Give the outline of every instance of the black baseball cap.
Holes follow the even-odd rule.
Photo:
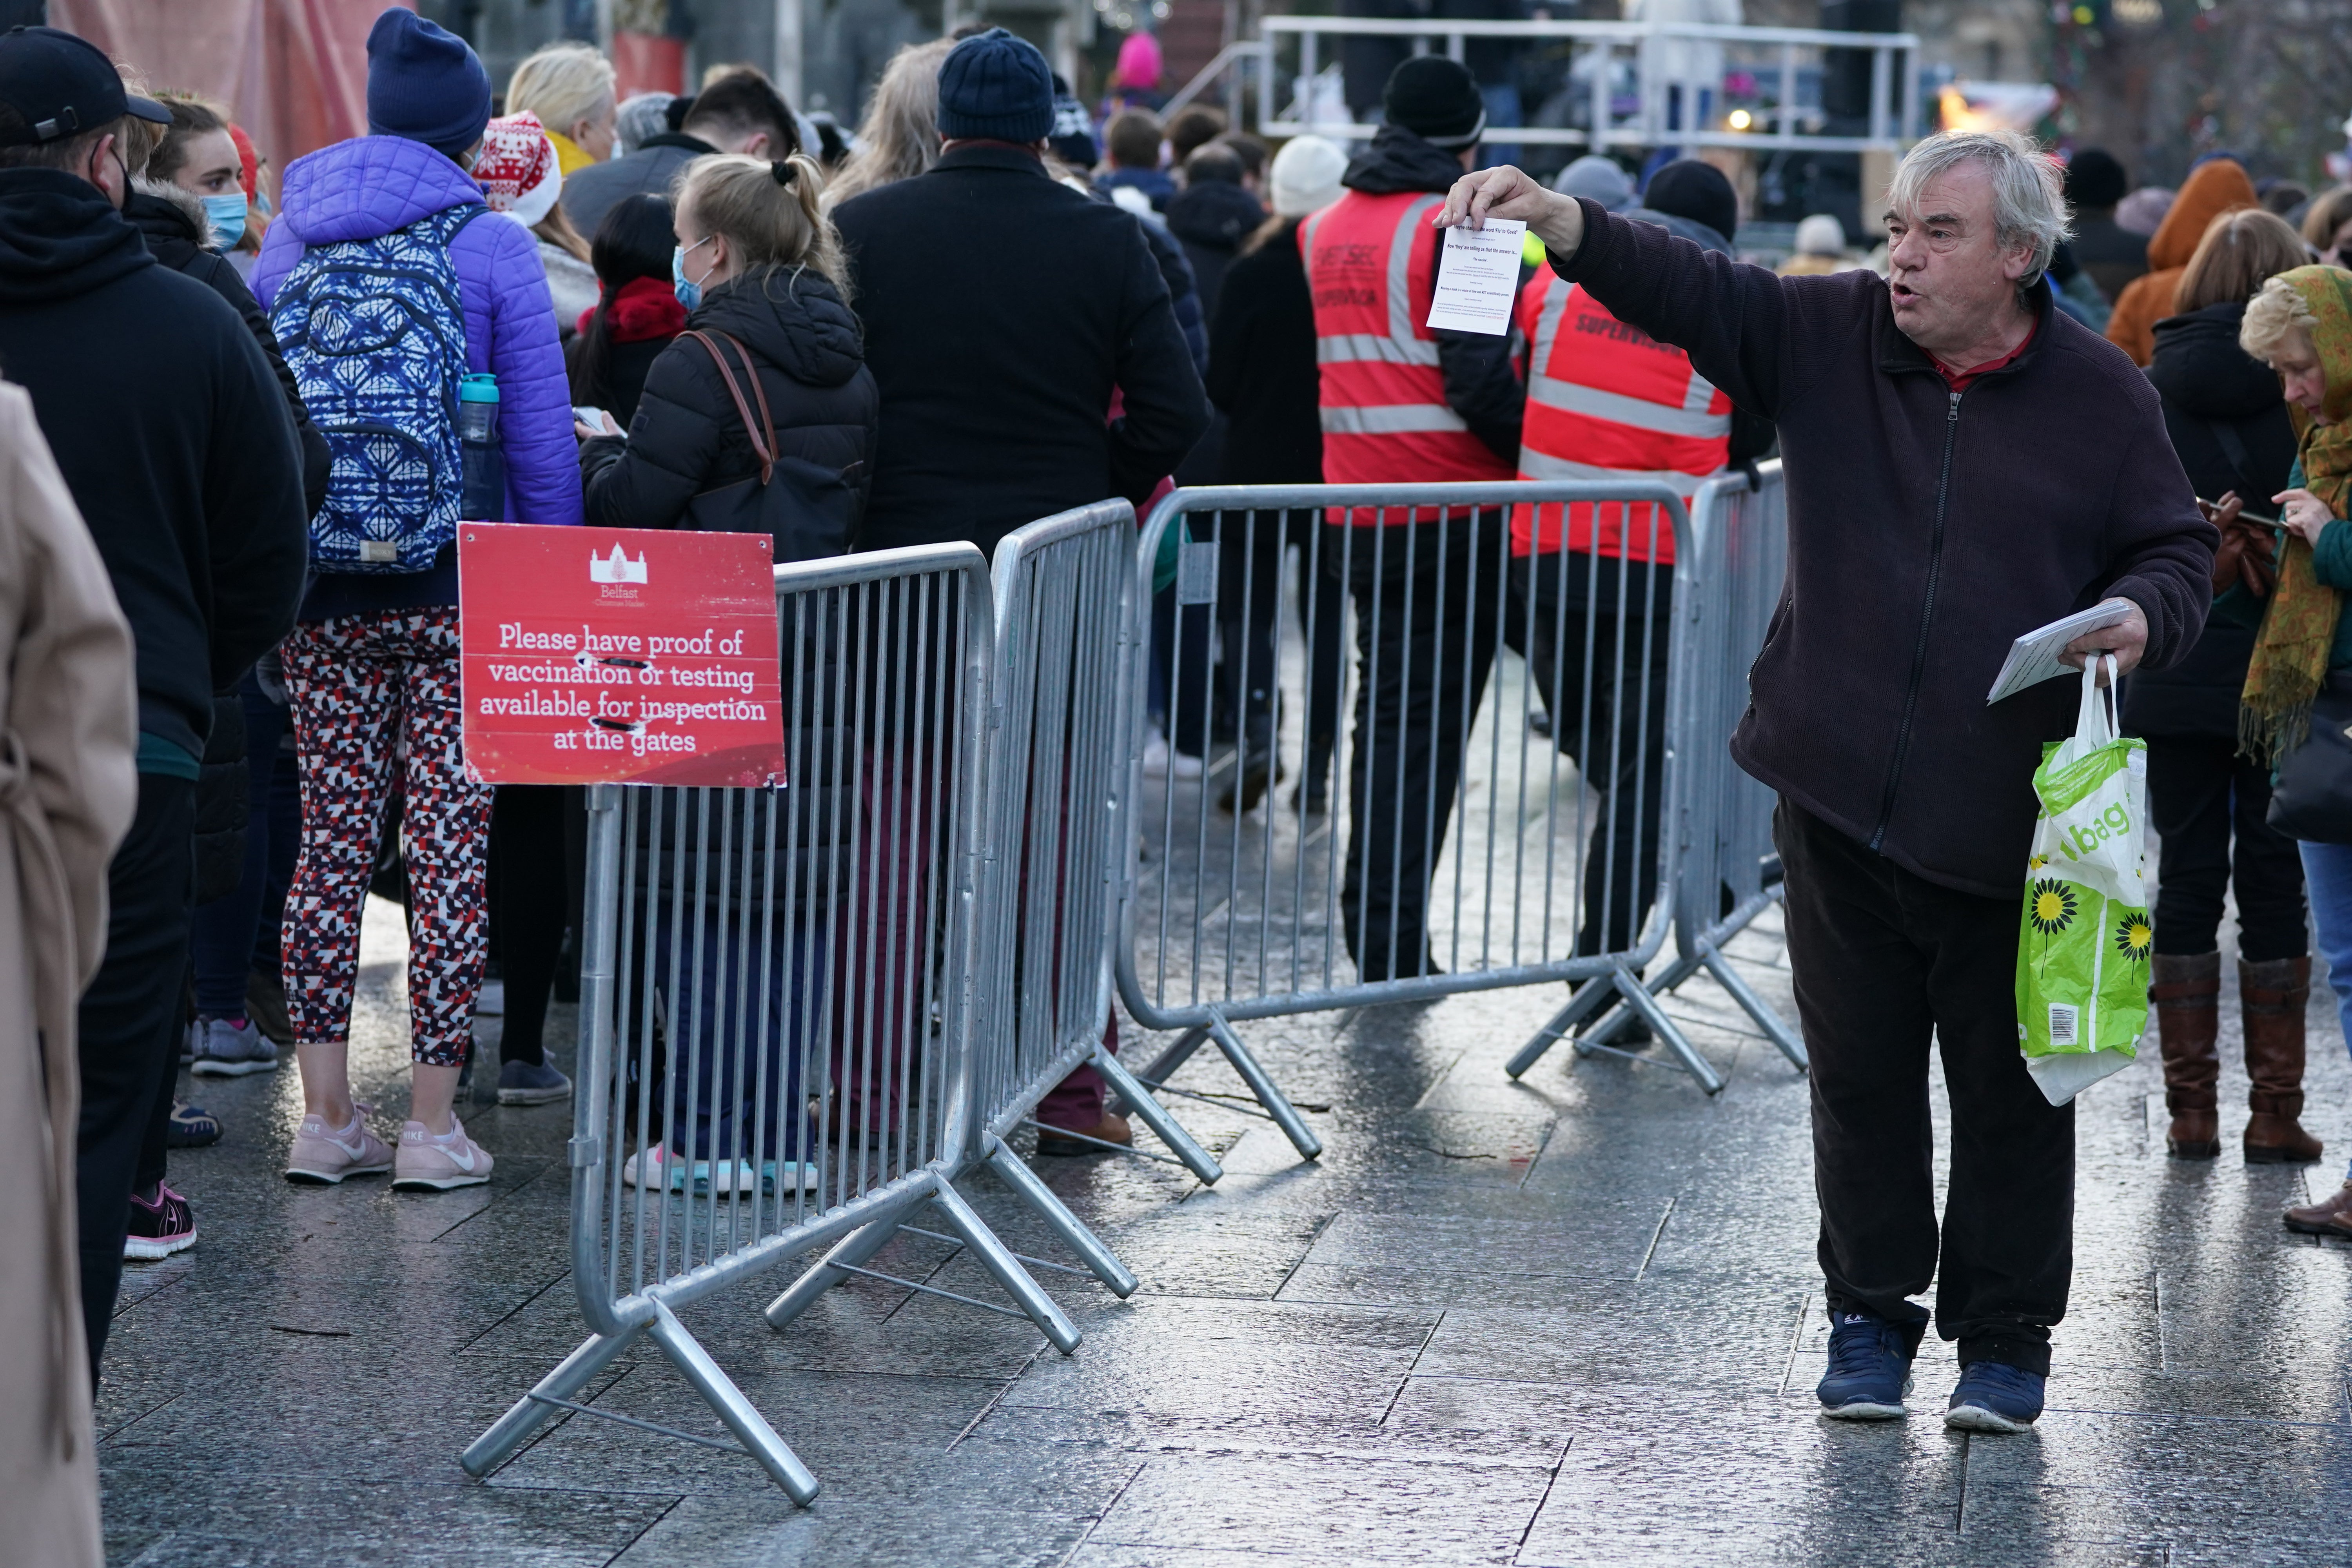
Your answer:
[[[0,145],[35,145],[75,135],[129,115],[159,124],[171,124],[171,111],[152,100],[128,93],[114,65],[102,51],[83,38],[53,27],[17,26],[0,35],[0,102],[16,112],[26,123],[20,128],[0,128]]]

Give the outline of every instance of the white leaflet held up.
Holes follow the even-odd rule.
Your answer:
[[[2058,658],[2070,643],[2089,632],[2119,624],[2128,617],[2134,606],[2124,601],[2106,601],[2017,637],[1988,697],[1988,704],[1997,702],[2042,681],[2075,673]]]
[[[1508,332],[1517,299],[1521,252],[1527,225],[1521,221],[1488,218],[1483,230],[1461,226],[1446,229],[1427,327],[1502,335]]]

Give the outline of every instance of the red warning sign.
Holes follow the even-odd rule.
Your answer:
[[[488,784],[622,784],[781,787],[784,773],[778,633],[768,535],[463,522],[458,530],[465,763],[471,776]]]

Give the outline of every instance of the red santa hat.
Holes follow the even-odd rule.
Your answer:
[[[473,173],[492,211],[504,213],[527,226],[536,226],[553,209],[561,194],[562,177],[554,150],[536,115],[527,111],[488,121]]]

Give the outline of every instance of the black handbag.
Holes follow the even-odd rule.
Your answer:
[[[2297,840],[2333,844],[2352,844],[2352,672],[2332,672],[2313,703],[2307,738],[2278,758],[2267,822],[2273,828]]]
[[[769,534],[773,542],[772,560],[777,563],[845,554],[863,507],[856,485],[865,466],[862,461],[836,469],[778,452],[774,426],[761,382],[743,345],[730,335],[697,331],[680,334],[701,344],[712,360],[731,396],[760,465],[759,474],[698,493],[689,501],[683,526],[695,531]],[[720,341],[735,352],[757,405],[759,420],[719,346]]]

